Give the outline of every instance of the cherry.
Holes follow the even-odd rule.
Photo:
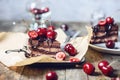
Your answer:
[[[57,33],[56,32],[52,30],[48,30],[47,33],[47,38],[54,40],[55,40]]]
[[[69,53],[69,55],[74,56],[77,54],[77,50],[75,48],[72,44],[66,44],[64,48],[65,51]]]
[[[66,54],[63,52],[58,52],[55,57],[56,57],[57,60],[64,60],[66,58]]]
[[[71,57],[69,61],[72,62],[80,62],[80,59],[73,57]]]
[[[55,30],[55,27],[53,26],[48,26],[48,30]]]
[[[34,8],[30,10],[32,12],[30,13],[37,14],[39,13],[39,9],[38,8]]]
[[[108,18],[107,16],[106,21],[108,24],[113,24],[114,20],[113,18],[109,17]]]
[[[38,37],[38,33],[34,30],[28,32],[28,36],[32,39],[36,39]]]
[[[66,24],[62,24],[60,27],[63,31],[67,31],[68,29],[68,25]]]
[[[108,42],[107,40],[105,44],[107,48],[114,48],[115,46],[115,42],[112,40],[108,40]]]
[[[102,20],[100,21],[99,21],[98,25],[103,26],[107,25],[106,24],[106,21],[104,20],[105,21]]]
[[[38,35],[41,36],[46,36],[47,32],[47,29],[45,28],[38,28],[37,31]]]
[[[46,80],[58,80],[58,76],[57,76],[56,72],[52,71],[50,73],[49,71],[46,75]]]
[[[83,70],[86,74],[90,75],[94,73],[95,69],[95,67],[90,63],[85,63],[83,66]]]
[[[98,63],[98,68],[101,70],[103,66],[105,66],[109,65],[109,62],[105,60],[103,60]]]
[[[107,65],[108,66],[103,66],[101,69],[102,73],[107,76],[109,76],[113,74],[113,68],[112,67]]]
[[[49,12],[49,8],[47,6],[43,11],[43,13]]]

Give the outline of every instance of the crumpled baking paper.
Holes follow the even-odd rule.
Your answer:
[[[65,61],[59,61],[46,55],[39,56],[37,57],[27,58],[25,57],[23,52],[17,53],[19,52],[13,52],[6,54],[5,51],[8,50],[21,49],[24,47],[22,46],[27,46],[28,44],[28,35],[25,33],[9,32],[1,32],[0,35],[0,62],[7,66],[7,67],[14,66],[20,66],[29,65],[34,63],[38,63],[51,62],[49,63],[54,62],[67,62]],[[75,56],[73,57],[79,58],[81,60],[86,53],[88,49],[90,38],[91,40],[92,31],[91,27],[87,26],[86,28],[88,32],[88,34],[86,36],[78,37],[74,39],[70,40],[71,41],[67,43],[69,43],[73,44],[73,45],[77,50],[78,54]],[[58,35],[56,39],[58,41],[61,43],[63,43],[67,37],[64,32],[65,31],[63,31],[60,29],[55,30],[57,31]]]

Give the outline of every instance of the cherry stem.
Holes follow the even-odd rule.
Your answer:
[[[120,62],[120,60],[115,60],[111,62],[107,67],[111,66],[112,65],[117,62]]]

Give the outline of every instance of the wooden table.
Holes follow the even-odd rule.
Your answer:
[[[118,62],[111,66],[115,69],[114,75],[112,77],[108,77],[103,75],[98,68],[98,62],[100,62],[102,60],[106,60],[110,62],[116,60],[120,58],[120,55],[114,55],[105,53],[101,53],[96,51],[89,47],[89,48],[85,56],[86,62],[90,62],[91,63],[95,66],[96,70],[95,69],[95,74],[91,75],[87,75],[83,72],[82,67],[78,68],[44,68],[34,67],[34,68],[30,66],[15,67],[11,67],[9,68],[5,66],[1,63],[0,64],[0,80],[46,80],[45,77],[46,73],[50,71],[55,71],[57,74],[59,78],[58,80],[111,80],[111,78],[116,77],[120,77],[120,63],[118,63]],[[75,28],[78,28],[78,26],[80,26],[79,29],[83,29],[82,30],[81,36],[84,32],[85,35],[85,31],[83,23],[81,27],[81,24],[77,24],[77,27],[76,26],[75,24],[74,27]],[[73,23],[70,24],[73,26]],[[118,80],[120,80],[119,78]]]

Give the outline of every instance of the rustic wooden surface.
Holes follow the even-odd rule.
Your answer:
[[[87,75],[83,72],[82,67],[78,68],[69,68],[71,69],[65,68],[54,68],[50,67],[46,68],[33,67],[29,66],[15,67],[11,67],[9,68],[4,65],[1,62],[0,65],[0,80],[46,80],[45,77],[46,73],[50,71],[55,71],[58,75],[58,80],[111,80],[111,78],[118,77],[120,77],[120,62],[118,62],[111,66],[115,69],[114,75],[110,77],[104,76],[100,71],[97,66],[99,61],[104,60],[106,60],[110,62],[112,62],[112,61],[120,59],[120,55],[114,55],[105,53],[101,53],[96,51],[89,47],[89,48],[85,56],[86,61],[84,62],[91,62],[95,67],[96,68],[95,73],[94,75]],[[87,34],[86,33],[85,30],[86,32],[84,25],[86,24],[76,24],[78,25],[71,23],[70,25],[76,29],[78,28],[83,31],[82,32],[81,35]],[[118,80],[120,80],[119,78]]]

